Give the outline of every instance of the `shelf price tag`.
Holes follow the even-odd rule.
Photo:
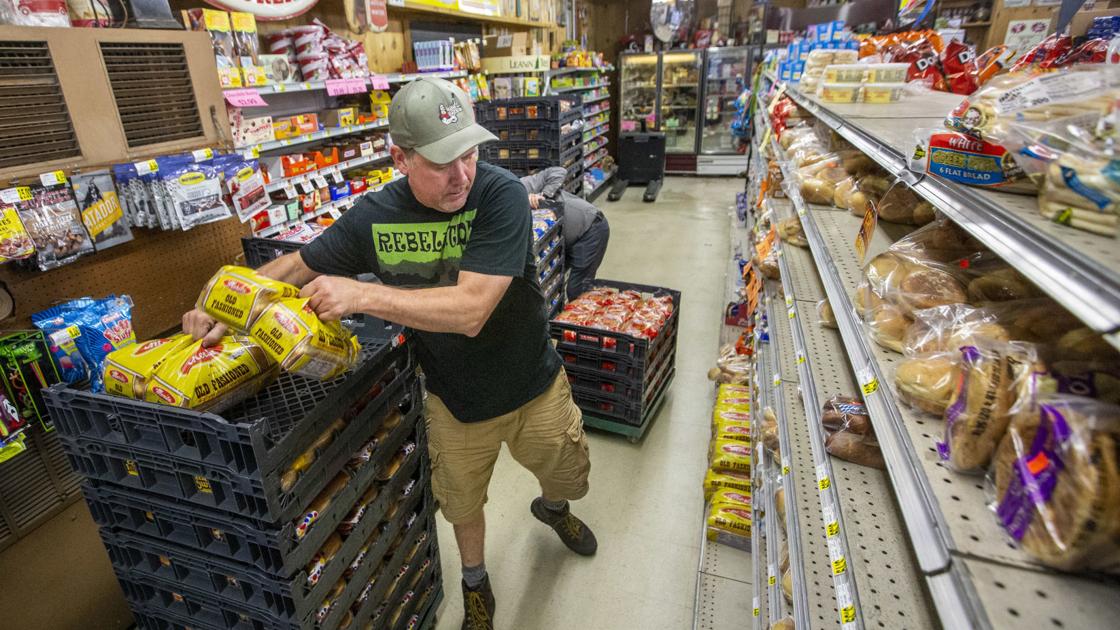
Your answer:
[[[390,87],[387,77],[380,75],[372,75],[370,78],[371,87],[375,90],[388,90]]]
[[[192,151],[192,157],[195,162],[200,162],[212,159],[214,156],[213,150],[209,148]]]
[[[314,188],[306,179],[302,179],[297,182],[298,188],[305,194],[309,194],[313,192]]]
[[[760,617],[760,605],[759,596],[755,596],[753,599],[753,617]]]
[[[30,189],[27,187],[14,187],[0,191],[0,201],[6,204],[14,204],[23,201],[27,201],[31,199]]]
[[[826,524],[826,534],[828,538],[834,537],[839,535],[840,529],[839,525],[837,521],[832,521]]]
[[[842,624],[854,623],[856,618],[855,606],[849,604],[841,608],[840,613],[840,619]]]
[[[867,396],[872,394],[878,390],[879,384],[877,378],[872,378],[871,380],[864,383],[861,387],[864,395]]]
[[[328,214],[332,219],[337,220],[342,216],[340,210],[336,207],[329,210]]]
[[[775,387],[779,387],[781,383],[781,381],[780,374],[775,374],[773,381],[773,386]]]
[[[868,207],[865,213],[854,243],[854,247],[860,262],[862,263],[866,255],[877,224],[877,206],[873,203],[868,203]]]
[[[800,365],[801,364],[805,363],[806,359],[805,355],[803,353],[799,352],[798,352],[796,356],[796,363]]]
[[[256,88],[243,88],[239,89],[227,90],[224,93],[225,98],[232,106],[240,108],[249,107],[266,107],[267,103]]]
[[[289,199],[294,199],[298,197],[298,194],[294,185],[290,181],[284,185],[283,190],[285,196]]]
[[[769,564],[767,569],[768,573],[768,584],[771,586],[775,586],[777,579],[776,572],[776,568],[774,564]]]
[[[66,177],[63,171],[59,170],[46,173],[39,175],[42,185],[47,187],[67,183]]]
[[[790,463],[787,458],[783,457],[782,460],[782,475],[785,476],[789,474],[790,470]]]
[[[841,556],[831,562],[832,569],[833,575],[838,575],[843,574],[846,570],[846,560],[843,556]]]
[[[138,162],[133,164],[139,175],[145,175],[159,171],[158,162],[154,159]]]
[[[339,169],[333,169],[330,174],[332,178],[336,184],[340,184],[344,181],[344,177]]]
[[[828,489],[831,485],[827,467],[825,463],[821,463],[816,466],[816,472],[819,490],[823,491]]]
[[[320,189],[328,187],[328,183],[326,179],[322,175],[318,175],[313,178],[314,185]]]
[[[351,78],[349,79],[329,79],[325,82],[328,95],[333,96],[340,96],[354,94],[361,94],[367,92],[367,84],[365,78]]]
[[[241,153],[244,158],[249,159],[255,159],[260,157],[260,145],[256,145],[251,147],[244,149]]]

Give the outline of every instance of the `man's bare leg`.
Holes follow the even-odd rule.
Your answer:
[[[479,512],[478,517],[468,522],[453,525],[463,567],[477,567],[483,564],[484,560],[485,520],[484,513]]]

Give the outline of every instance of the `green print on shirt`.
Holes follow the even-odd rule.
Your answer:
[[[394,274],[405,274],[431,278],[443,276],[453,267],[457,267],[470,237],[472,223],[477,211],[473,209],[455,215],[447,221],[438,222],[376,224],[372,226],[372,237],[379,264],[387,271]]]

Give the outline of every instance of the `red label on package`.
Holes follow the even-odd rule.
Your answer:
[[[1024,176],[1022,170],[1003,146],[974,138],[965,134],[947,132],[931,134],[926,164],[928,172],[962,184],[977,186],[1001,186],[1021,180]]]
[[[362,78],[351,78],[349,79],[330,79],[326,80],[326,89],[329,96],[336,96],[365,93],[367,89],[366,79]]]
[[[243,89],[228,90],[224,92],[226,100],[234,107],[265,107],[267,104],[257,89],[253,88],[241,88]]]

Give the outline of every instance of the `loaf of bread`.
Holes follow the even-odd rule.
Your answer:
[[[786,521],[786,509],[784,488],[778,487],[775,492],[775,505],[780,523],[784,524]]]
[[[782,572],[781,583],[781,589],[787,602],[792,603],[793,599],[793,589],[792,574],[791,570],[788,568]]]
[[[958,367],[961,376],[945,413],[945,438],[938,446],[941,458],[952,468],[960,472],[982,472],[987,467],[996,448],[1005,433],[1017,398],[1031,372],[1042,370],[1036,363],[1033,348],[1026,344],[994,344],[987,346],[965,346],[960,349]]]
[[[901,309],[889,304],[883,304],[873,310],[870,318],[867,323],[872,339],[880,346],[898,353],[903,352],[903,339],[911,323],[910,319]]]
[[[770,630],[796,630],[795,622],[789,615],[772,623],[769,627]]]
[[[1041,401],[1034,413],[1017,415],[999,446],[989,479],[995,484],[996,516],[1007,533],[1029,554],[1045,565],[1067,571],[1091,570],[1120,571],[1120,407],[1081,397],[1057,395]]]
[[[777,458],[780,453],[780,446],[777,421],[775,413],[770,407],[766,407],[763,412],[762,440],[765,447]]]
[[[835,185],[825,180],[813,177],[802,177],[801,181],[800,190],[803,200],[808,203],[824,205],[831,205],[835,191]]]
[[[823,404],[821,416],[821,424],[828,432],[849,431],[862,435],[867,435],[872,433],[871,421],[866,408],[861,400],[849,396],[837,395],[830,398]]]
[[[856,464],[885,470],[885,464],[877,440],[873,437],[845,431],[828,434],[825,441],[826,451],[834,456]]]
[[[818,320],[821,326],[834,329],[838,327],[834,312],[828,300],[824,299],[817,303]]]
[[[952,275],[945,271],[929,266],[914,266],[901,281],[899,288],[901,300],[912,310],[924,309],[942,305],[967,302],[967,296],[960,282]]]
[[[802,226],[799,218],[795,216],[789,218],[780,220],[777,225],[777,229],[782,242],[801,247],[808,247],[808,243],[803,232]]]
[[[907,358],[899,363],[895,372],[895,387],[900,400],[911,406],[942,417],[956,389],[958,376],[957,363],[959,355],[950,351]]]
[[[914,321],[907,331],[904,341],[904,353],[911,357],[940,352],[955,351],[963,345],[978,345],[1011,341],[1010,331],[998,323],[998,315],[990,309],[979,308],[964,304],[950,304],[927,309],[916,310],[912,314]]]
[[[1037,296],[1038,292],[1033,285],[1013,268],[1007,267],[986,272],[970,281],[967,288],[968,298],[972,304],[984,304],[990,302],[1000,302],[1025,299]]]

